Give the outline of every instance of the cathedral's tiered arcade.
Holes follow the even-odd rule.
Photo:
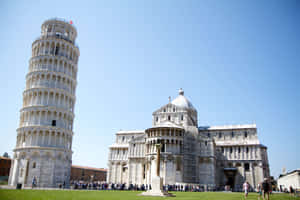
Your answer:
[[[244,181],[248,181],[252,187],[263,180],[263,178],[269,176],[269,168],[266,147],[260,144],[257,135],[256,125],[238,125],[228,126],[198,127],[197,115],[197,111],[188,99],[184,96],[184,92],[180,88],[179,96],[154,112],[152,120],[152,127],[145,130],[137,131],[120,131],[116,133],[116,142],[110,146],[107,181],[110,183],[143,184],[151,184],[156,171],[156,144],[160,143],[161,147],[160,177],[163,177],[163,184],[197,184],[209,189],[224,189],[225,184],[229,186],[234,190],[240,190]]]

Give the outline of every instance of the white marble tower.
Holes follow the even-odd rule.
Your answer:
[[[37,187],[57,187],[65,182],[66,186],[69,186],[71,164],[72,162],[72,146],[74,111],[77,70],[77,66],[79,54],[79,49],[75,44],[77,33],[76,29],[72,24],[60,19],[51,19],[44,22],[41,27],[41,36],[34,41],[32,45],[32,56],[29,62],[29,71],[26,77],[26,87],[23,93],[23,106],[20,112],[20,122],[17,131],[17,140],[14,152],[13,160],[9,178],[9,185],[14,186],[19,183],[26,187],[31,185],[34,176],[37,182]]]

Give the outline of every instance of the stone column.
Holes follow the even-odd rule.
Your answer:
[[[160,149],[161,145],[160,144],[156,144],[157,153],[157,157],[156,166],[157,167],[156,172],[156,174],[159,178],[160,174]]]

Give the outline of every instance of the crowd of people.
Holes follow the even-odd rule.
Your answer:
[[[151,184],[141,184],[143,185],[132,184],[126,185],[128,184],[117,184],[111,183],[109,184],[105,182],[93,182],[75,181],[71,181],[71,188],[74,189],[96,190],[130,190],[143,191],[150,190],[151,188]],[[203,186],[197,185],[177,185],[173,184],[175,185],[163,185],[163,190],[166,191],[171,191],[194,192],[213,191],[209,188],[204,188]]]

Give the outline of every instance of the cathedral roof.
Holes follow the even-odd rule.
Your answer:
[[[179,91],[179,96],[174,99],[171,103],[172,104],[178,107],[183,108],[191,109],[196,110],[193,106],[191,102],[184,96],[184,92],[181,88]]]

